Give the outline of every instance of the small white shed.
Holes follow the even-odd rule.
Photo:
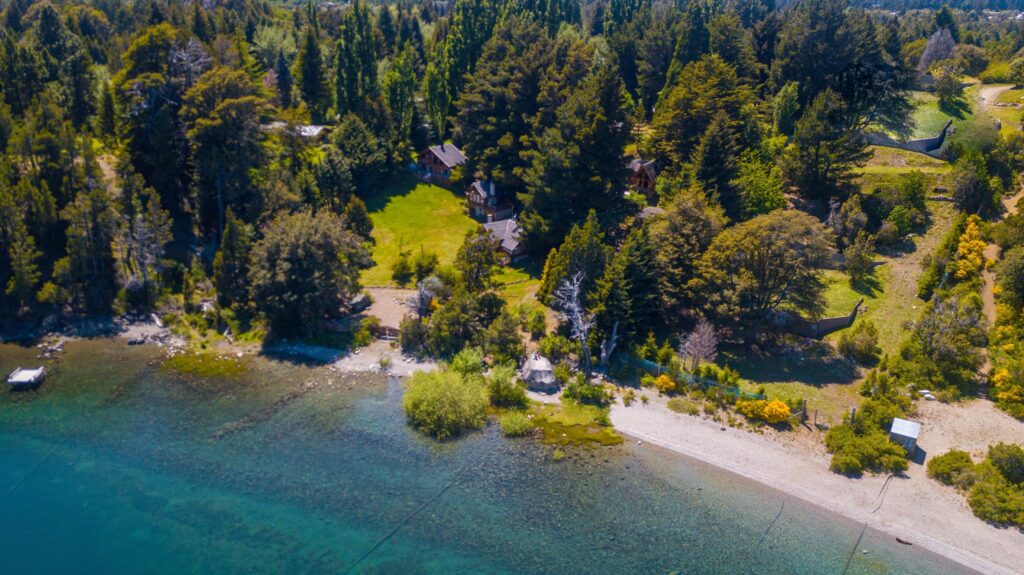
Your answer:
[[[890,431],[890,440],[902,446],[907,450],[908,454],[913,455],[916,450],[916,443],[920,433],[921,427],[920,423],[899,418],[895,418]]]

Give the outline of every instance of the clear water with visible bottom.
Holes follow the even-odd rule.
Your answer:
[[[743,574],[957,574],[971,571],[926,552],[842,518],[739,477],[659,449],[632,444],[609,448],[568,448],[568,458],[554,462],[551,449],[528,439],[504,439],[495,427],[440,445],[407,428],[400,406],[402,383],[380,377],[346,375],[280,360],[256,359],[242,379],[203,380],[171,373],[159,366],[159,350],[100,339],[69,344],[54,373],[38,391],[0,395],[0,574],[362,573]],[[34,349],[0,345],[0,373],[37,362]]]

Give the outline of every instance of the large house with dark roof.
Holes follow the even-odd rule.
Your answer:
[[[468,212],[469,216],[483,222],[491,222],[510,218],[514,213],[514,208],[510,203],[501,201],[498,196],[494,182],[487,180],[475,180],[470,186],[466,193]]]
[[[451,185],[451,174],[453,169],[466,163],[466,157],[460,149],[452,143],[431,146],[421,153],[419,159],[419,164],[424,173],[432,180],[446,186]]]

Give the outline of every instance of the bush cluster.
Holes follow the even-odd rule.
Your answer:
[[[779,400],[741,400],[736,402],[735,407],[736,411],[750,420],[761,421],[774,425],[788,420],[791,414],[790,407],[785,403]]]
[[[438,439],[443,439],[461,434],[466,431],[482,427],[486,420],[486,411],[489,401],[487,390],[483,380],[477,377],[467,376],[452,369],[445,369],[432,372],[417,372],[410,380],[402,401],[404,411],[411,423],[421,431]]]
[[[862,320],[851,329],[841,333],[838,343],[838,349],[840,353],[863,365],[872,365],[877,362],[881,353],[881,349],[878,344],[878,329],[871,320]]]
[[[1024,446],[1001,443],[990,446],[985,461],[975,464],[968,453],[958,450],[952,450],[928,462],[928,476],[945,484],[954,486],[966,492],[973,513],[980,518],[995,524],[1024,527]]]
[[[519,437],[527,435],[532,432],[533,426],[531,421],[525,414],[520,411],[511,411],[504,414],[499,417],[499,422],[503,435],[510,437]]]

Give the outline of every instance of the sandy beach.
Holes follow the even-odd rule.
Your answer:
[[[963,495],[928,478],[923,464],[913,462],[905,476],[869,475],[854,480],[828,471],[829,458],[817,432],[781,433],[768,429],[763,435],[747,429],[735,429],[703,417],[678,414],[666,408],[666,398],[654,397],[648,405],[635,403],[628,408],[616,403],[610,414],[616,430],[639,441],[654,444],[739,474],[941,555],[983,573],[1005,575],[1024,573],[1024,532],[994,527],[973,516]],[[918,418],[925,427],[919,444],[930,458],[956,446],[979,457],[989,444],[1002,440],[1024,443],[1024,425],[997,411],[988,402],[977,401],[957,406],[928,403],[921,406]]]

